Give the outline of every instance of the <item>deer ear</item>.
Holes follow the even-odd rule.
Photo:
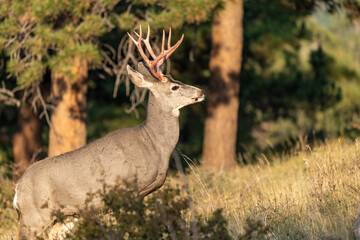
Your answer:
[[[131,66],[127,65],[127,71],[130,78],[133,83],[138,87],[145,88],[149,88],[153,86],[154,85],[150,82],[145,80],[143,75],[139,72],[138,72],[130,67]]]
[[[141,62],[138,63],[138,68],[137,68],[140,74],[141,73],[144,77],[146,79],[152,80],[156,80],[156,79],[151,73],[147,67]]]

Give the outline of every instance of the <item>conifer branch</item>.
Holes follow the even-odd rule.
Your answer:
[[[6,105],[20,107],[21,103],[21,101],[20,100],[16,98],[15,94],[19,89],[18,87],[11,90],[7,89],[4,82],[2,82],[2,86],[0,89],[0,102],[4,103]]]

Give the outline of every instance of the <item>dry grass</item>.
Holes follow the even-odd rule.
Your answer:
[[[205,215],[218,208],[223,208],[226,216],[229,221],[229,229],[234,236],[243,233],[246,219],[261,219],[270,227],[273,239],[352,239],[354,222],[357,216],[357,210],[360,206],[360,143],[340,140],[323,144],[313,149],[306,147],[284,160],[276,159],[270,164],[264,157],[258,165],[240,167],[230,173],[212,174],[197,167],[193,167],[187,177],[195,204],[196,210]],[[173,178],[172,182],[176,182],[178,178]]]
[[[4,240],[15,239],[15,237],[17,233],[17,214],[15,210],[13,207],[12,201],[13,197],[13,186],[12,181],[8,179],[3,177],[0,174],[0,240]]]
[[[234,237],[244,233],[247,219],[259,219],[266,223],[270,228],[273,239],[353,239],[353,227],[357,214],[357,209],[360,205],[360,142],[352,142],[339,140],[320,145],[313,149],[305,147],[288,157],[276,158],[270,164],[265,157],[261,157],[259,165],[242,166],[229,173],[215,174],[193,165],[186,177],[189,183],[190,192],[194,201],[195,210],[206,216],[218,208],[223,208],[223,212],[229,222],[229,229]],[[16,228],[15,220],[16,216],[15,211],[3,204],[0,213],[0,239],[10,239]],[[179,183],[180,177],[168,177],[167,184]],[[9,198],[3,195],[0,198]]]

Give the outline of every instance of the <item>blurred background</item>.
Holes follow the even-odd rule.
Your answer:
[[[168,1],[146,0],[41,0],[0,0],[0,161],[2,174],[16,181],[31,162],[78,148],[116,129],[135,126],[145,120],[146,112],[146,91],[134,88],[126,74],[126,65],[136,66],[141,60],[126,33],[136,31],[142,26],[143,32],[147,33],[147,25],[151,26],[151,40],[156,52],[160,48],[162,29],[172,28],[172,44],[176,42],[184,32],[185,36],[183,43],[167,62],[163,71],[172,75],[174,79],[199,87],[207,91],[207,99],[202,103],[189,106],[181,110],[180,120],[181,130],[178,150],[197,163],[220,170],[230,169],[236,164],[252,164],[258,161],[259,156],[264,156],[271,161],[272,157],[289,153],[299,141],[307,144],[328,139],[346,138],[355,139],[360,135],[360,59],[359,24],[360,0],[235,0],[231,1],[211,0],[184,0]]]

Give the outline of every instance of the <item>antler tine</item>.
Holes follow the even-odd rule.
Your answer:
[[[169,49],[165,51],[165,55],[163,57],[158,63],[158,68],[160,68],[166,59],[168,59],[172,54],[179,46],[182,42],[184,37],[184,35],[183,33],[180,40],[178,40],[178,41],[175,45],[169,48]],[[168,42],[168,46],[170,46],[169,41]],[[169,40],[170,38],[170,33],[169,35]]]
[[[150,37],[150,27],[148,24],[148,29],[147,36],[145,40],[143,38],[143,41],[145,45],[153,59],[156,59],[156,56],[151,46],[149,41]]]
[[[138,41],[137,46],[137,47],[139,51],[139,52],[144,60],[149,63],[150,61],[146,56],[145,52],[143,50],[141,45],[142,37],[142,28],[140,24],[140,32]]]
[[[148,28],[146,40],[149,40],[150,36],[150,27],[148,23]]]
[[[127,33],[129,37],[134,43],[136,45],[137,45],[137,41],[128,33]],[[137,33],[136,32],[136,34],[137,34]]]
[[[162,70],[161,69],[162,63],[163,63],[166,56],[166,52],[164,48],[165,48],[165,30],[163,30],[162,43],[161,48],[161,52],[159,56],[155,59],[153,63],[155,67],[155,63],[156,64],[156,68],[158,72]],[[161,64],[158,63],[162,62],[161,63]]]
[[[161,55],[165,54],[164,53],[165,38],[165,30],[163,30],[162,42],[161,49]]]
[[[156,55],[153,50],[150,44],[150,40],[149,42],[150,36],[150,28],[148,24],[148,30],[146,39],[142,39],[142,40],[144,43],[148,51],[153,59],[157,58],[156,57]],[[138,35],[135,31],[134,33],[139,37],[139,33]]]
[[[166,54],[166,59],[168,59],[175,50],[179,47],[183,40],[184,36],[184,35],[183,33],[180,39],[176,44],[166,51],[168,51]]]
[[[152,66],[155,67],[156,65],[156,70],[157,72],[161,72],[161,68],[162,64],[164,61],[164,59],[166,55],[166,53],[168,50],[165,51],[165,30],[163,30],[162,43],[161,48],[161,52],[152,62]],[[158,63],[162,62],[161,63],[161,64]]]
[[[168,49],[172,48],[171,47],[170,43],[171,45],[171,26],[169,30],[168,43]]]
[[[151,65],[151,61],[146,57],[146,55],[143,50],[141,45],[142,35],[142,29],[140,24],[140,34],[138,34],[134,31],[135,33],[138,37],[138,41],[136,41],[128,32],[128,35],[130,38],[135,44],[140,54],[144,60],[149,66]]]
[[[153,60],[152,65],[155,67],[156,66],[157,71],[161,71],[161,66],[164,61],[165,55],[166,57],[166,53],[167,49],[166,52],[164,48],[165,42],[165,30],[163,30],[162,42],[161,49],[161,53]],[[161,63],[161,64],[158,63],[162,62]]]
[[[140,32],[138,35],[135,31],[135,33],[138,37],[138,38],[137,42],[128,32],[128,34],[130,38],[135,44],[140,54],[148,66],[153,76],[160,80],[162,82],[166,82],[168,81],[166,77],[162,74],[161,67],[165,60],[169,58],[172,53],[177,49],[183,40],[184,36],[184,33],[181,38],[175,45],[171,47],[171,27],[169,31],[168,42],[167,44],[169,49],[165,50],[165,41],[166,37],[165,34],[165,30],[163,30],[162,43],[161,48],[161,52],[157,57],[153,51],[150,42],[150,27],[148,24],[148,30],[147,34],[146,39],[142,39],[142,29],[140,24]],[[148,58],[147,58],[143,49],[142,50],[141,42],[144,42],[145,45],[150,54],[153,59],[151,62]]]

